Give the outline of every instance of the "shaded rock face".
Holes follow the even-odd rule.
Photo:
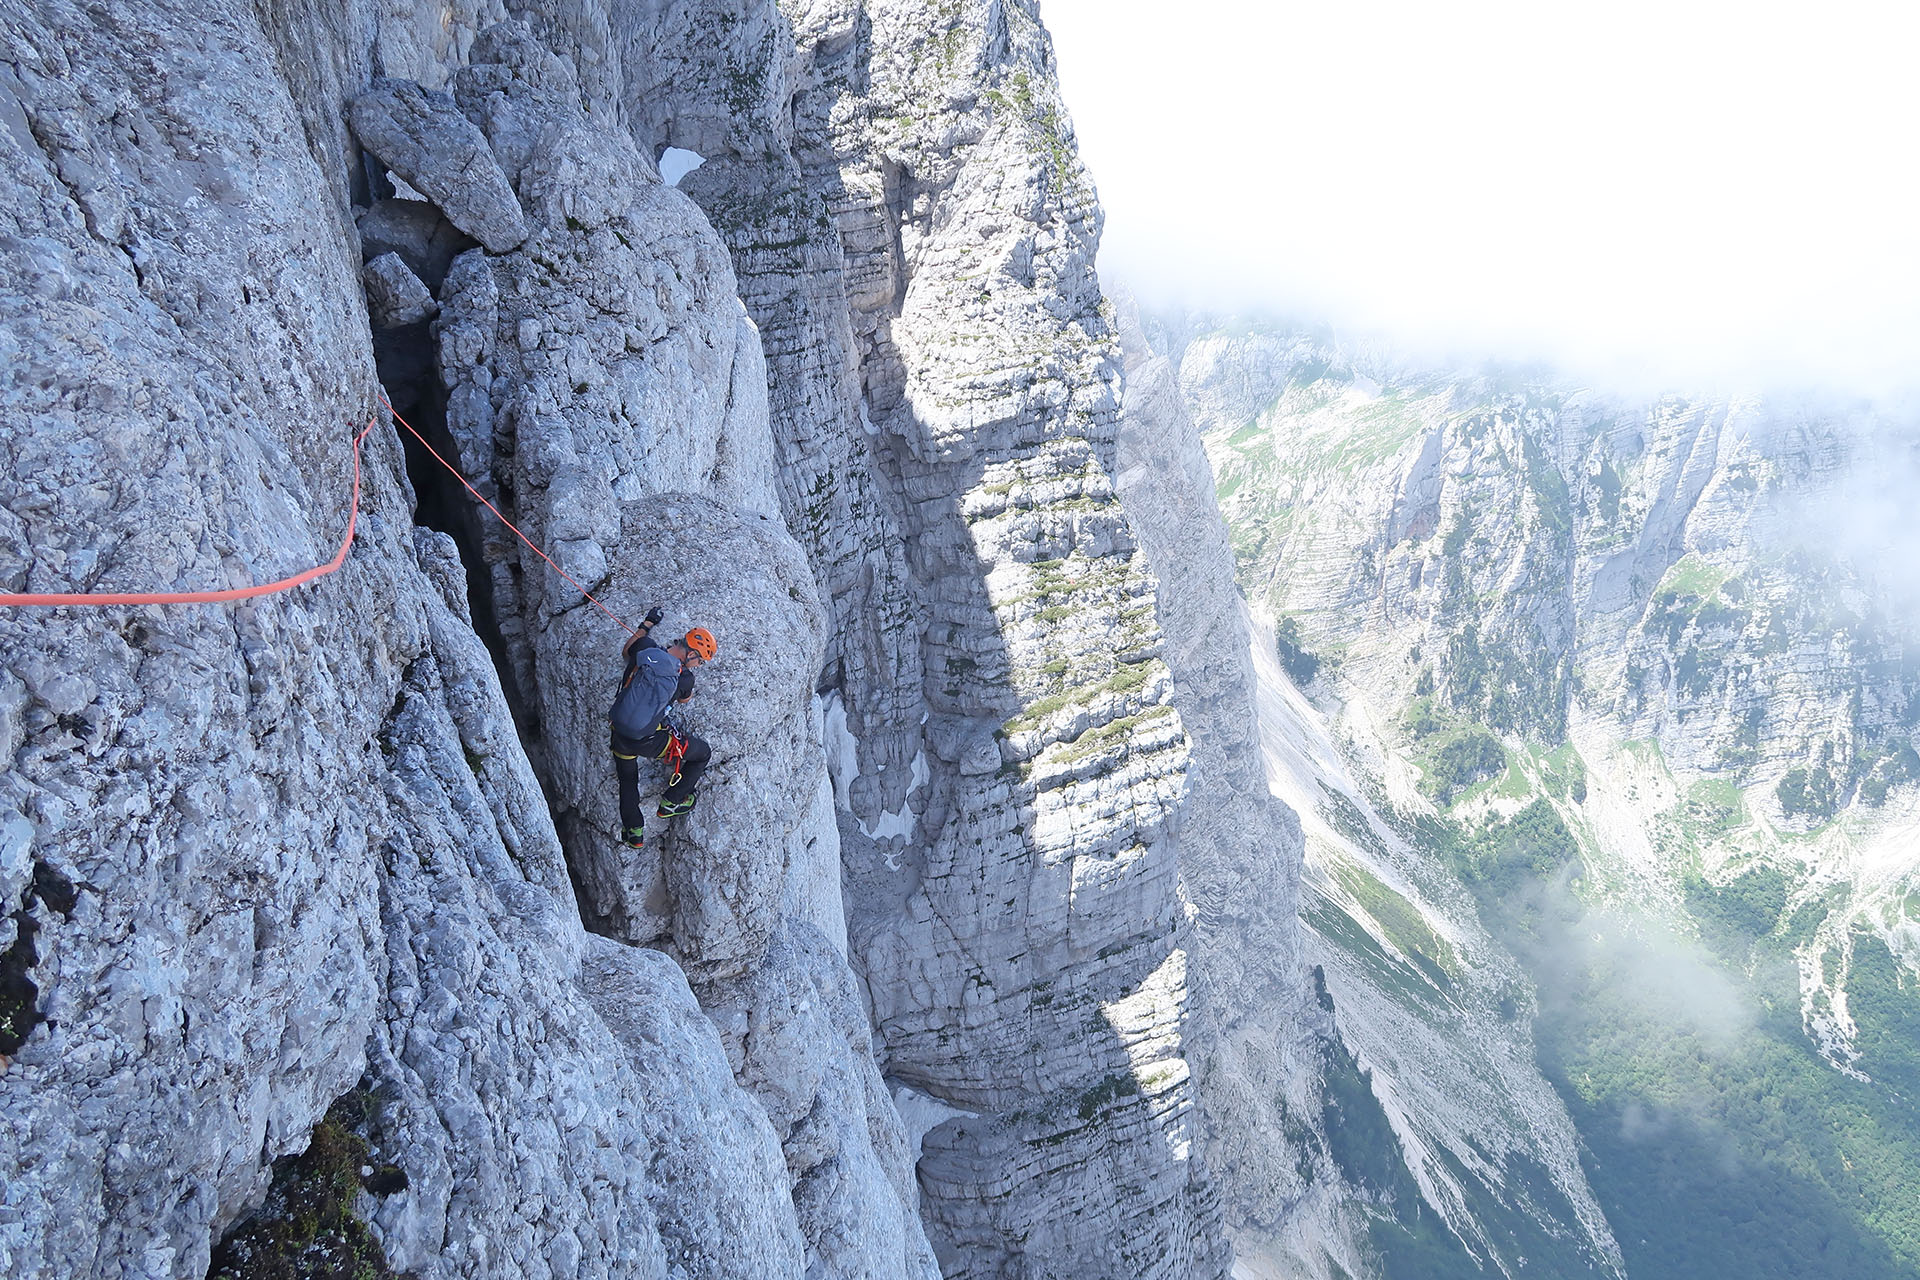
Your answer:
[[[659,114],[655,142],[697,150],[706,162],[681,182],[731,247],[742,296],[765,337],[782,514],[806,549],[833,621],[819,681],[848,887],[850,939],[893,1081],[970,1114],[943,1120],[925,1136],[921,1180],[930,1229],[947,1275],[1217,1275],[1227,1267],[1215,1191],[1193,1144],[1185,913],[1171,819],[1185,785],[1187,749],[1153,615],[1154,585],[1113,485],[1120,368],[1112,321],[1090,267],[1099,215],[1055,87],[1050,49],[1030,4],[823,4],[718,17],[689,5],[671,9],[693,38],[650,55],[677,110]],[[732,67],[766,68],[765,98],[732,98]],[[634,97],[633,118],[659,108]]]
[[[1154,583],[1114,489],[1120,360],[1091,265],[1098,220],[1031,5],[531,4],[512,22],[497,5],[224,8],[188,0],[124,15],[52,5],[0,11],[14,59],[0,75],[5,477],[0,483],[0,585],[7,590],[217,588],[276,578],[327,559],[346,518],[350,439],[386,396],[568,575],[629,621],[654,603],[721,636],[686,720],[716,751],[699,809],[619,847],[605,718],[622,632],[384,422],[368,438],[358,537],[342,570],[314,585],[238,606],[0,612],[1,851],[9,1004],[0,1096],[0,1264],[20,1276],[193,1276],[335,1096],[359,1086],[374,1156],[401,1169],[358,1205],[396,1271],[439,1276],[1220,1276],[1230,1262],[1198,1137],[1188,1039],[1191,944],[1175,831],[1189,753],[1154,615]],[[659,183],[652,156],[670,143],[707,156],[684,194]],[[887,1080],[948,1104],[931,1133],[903,1126]]]

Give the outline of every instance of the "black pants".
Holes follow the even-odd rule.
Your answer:
[[[639,827],[643,823],[639,798],[639,763],[641,759],[664,758],[669,746],[670,734],[664,725],[646,737],[636,740],[614,731],[611,736],[611,744],[618,781],[622,822],[625,827]],[[688,735],[679,777],[662,796],[662,803],[676,804],[692,796],[712,756],[709,744],[700,737]]]

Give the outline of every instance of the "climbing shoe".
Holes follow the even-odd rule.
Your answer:
[[[670,801],[662,800],[656,810],[656,817],[663,818],[678,816],[691,812],[695,805],[695,797],[690,796],[680,801]]]
[[[643,826],[623,827],[619,838],[628,846],[636,849],[644,846],[644,830]]]

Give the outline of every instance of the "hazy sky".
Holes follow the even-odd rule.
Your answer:
[[[1553,359],[1585,375],[1651,378],[1685,387],[1792,382],[1871,392],[1920,378],[1920,5],[1612,0],[1605,4],[1468,0],[1332,0],[1232,3],[1216,0],[1042,0],[1042,18],[1054,33],[1067,102],[1108,213],[1102,276],[1130,284],[1146,301],[1271,310],[1461,354]]]

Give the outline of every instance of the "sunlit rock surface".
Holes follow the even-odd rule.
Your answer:
[[[1177,829],[1190,751],[1155,616],[1155,584],[1114,486],[1121,361],[1091,263],[1099,218],[1032,5],[539,4],[250,9],[186,2],[133,10],[7,9],[5,228],[0,588],[203,590],[270,580],[325,561],[345,531],[353,435],[371,419],[356,541],[337,574],[243,605],[0,612],[6,1059],[0,1074],[0,1262],[15,1275],[193,1277],[338,1095],[363,1090],[365,1138],[384,1171],[354,1205],[394,1269],[418,1276],[1224,1276],[1230,1263],[1192,1082],[1194,950]],[[701,807],[632,850],[616,844],[605,716],[623,632],[465,494],[431,447],[622,619],[656,604],[721,636],[686,721],[716,748]],[[654,168],[667,144],[707,157],[675,191]],[[427,443],[389,425],[383,395]]]
[[[728,66],[695,43],[656,59],[678,106],[658,138],[706,157],[681,183],[732,248],[742,296],[766,340],[782,513],[807,550],[833,622],[818,685],[844,853],[852,957],[864,976],[889,1079],[962,1112],[927,1133],[920,1176],[932,1236],[948,1275],[1216,1275],[1226,1267],[1216,1196],[1194,1142],[1184,975],[1189,941],[1172,818],[1184,785],[1186,746],[1154,620],[1154,588],[1113,483],[1119,361],[1091,262],[1099,215],[1054,81],[1050,48],[1030,4],[820,4],[789,11],[797,58],[770,57],[770,96],[736,112]],[[697,36],[762,39],[764,14],[721,25],[680,10]]]

